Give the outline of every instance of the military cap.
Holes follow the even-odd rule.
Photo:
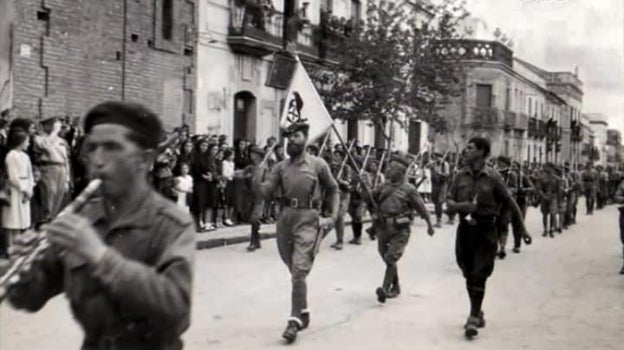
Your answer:
[[[250,154],[255,154],[263,156],[265,155],[265,151],[256,145],[251,145],[249,149]]]
[[[408,157],[399,153],[400,154],[393,154],[391,158],[391,162],[396,163],[403,166],[407,168],[411,163],[411,162]]]
[[[313,144],[308,144],[310,145],[307,145],[306,149],[312,150],[313,151],[318,154],[319,150],[319,147],[317,145]]]
[[[498,156],[496,160],[499,162],[503,163],[509,166],[510,164],[511,166],[511,161],[510,157],[504,156],[500,155],[502,156]]]
[[[141,147],[148,149],[156,149],[163,138],[164,132],[161,120],[156,114],[144,106],[136,103],[113,101],[109,101],[100,104],[92,108],[85,117],[84,125],[85,133],[89,134],[94,127],[101,124],[115,124],[123,126],[131,130],[135,134],[133,140]]]
[[[300,131],[304,133],[307,137],[309,129],[309,124],[308,124],[304,122],[295,122],[288,126],[282,133],[283,137],[287,137],[295,133]]]

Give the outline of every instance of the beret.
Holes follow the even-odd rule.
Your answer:
[[[94,126],[102,124],[115,124],[123,126],[131,130],[137,137],[135,140],[139,146],[148,149],[156,149],[162,140],[164,133],[162,123],[158,116],[147,108],[142,105],[136,103],[112,101],[108,101],[100,104],[92,108],[85,117],[84,125],[85,133],[89,134]]]
[[[283,137],[287,137],[295,133],[300,131],[307,135],[307,134],[309,130],[309,124],[308,124],[304,122],[295,122],[288,126],[282,133]]]

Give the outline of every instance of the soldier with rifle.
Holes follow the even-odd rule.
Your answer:
[[[373,190],[371,200],[377,203],[376,209],[371,209],[374,213],[373,222],[378,238],[378,250],[386,265],[386,269],[382,284],[376,291],[377,298],[380,303],[385,303],[386,299],[397,297],[401,293],[397,264],[403,253],[408,242],[410,234],[410,229],[413,219],[413,212],[416,211],[427,223],[429,236],[433,236],[434,230],[429,215],[422,200],[415,187],[406,181],[406,171],[409,166],[409,162],[404,156],[395,156],[389,163],[385,173],[387,181]]]

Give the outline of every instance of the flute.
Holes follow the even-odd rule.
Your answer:
[[[35,244],[33,249],[30,253],[23,255],[16,259],[12,265],[0,279],[0,304],[6,296],[8,286],[17,283],[19,280],[19,274],[24,271],[40,256],[46,251],[49,246],[49,242],[45,236],[45,232],[43,232],[37,238],[34,243]],[[76,212],[84,206],[90,197],[98,191],[102,183],[101,179],[93,179],[88,185],[75,199],[60,212],[57,218],[70,213]]]

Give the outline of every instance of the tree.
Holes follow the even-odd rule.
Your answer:
[[[368,2],[364,22],[360,25],[354,25],[353,20],[337,19],[327,12],[322,15],[322,33],[321,52],[334,63],[308,66],[312,78],[319,88],[325,104],[333,118],[349,121],[354,120],[366,120],[381,130],[388,142],[392,136],[388,126],[396,123],[404,129],[412,118],[427,122],[438,131],[447,127],[438,112],[458,90],[460,80],[458,67],[434,49],[437,41],[458,38],[456,29],[458,22],[467,15],[464,5],[457,0],[445,0],[442,4],[428,9],[432,14],[428,19],[420,20],[413,5],[408,3],[400,4],[384,1],[377,2],[373,1]]]

